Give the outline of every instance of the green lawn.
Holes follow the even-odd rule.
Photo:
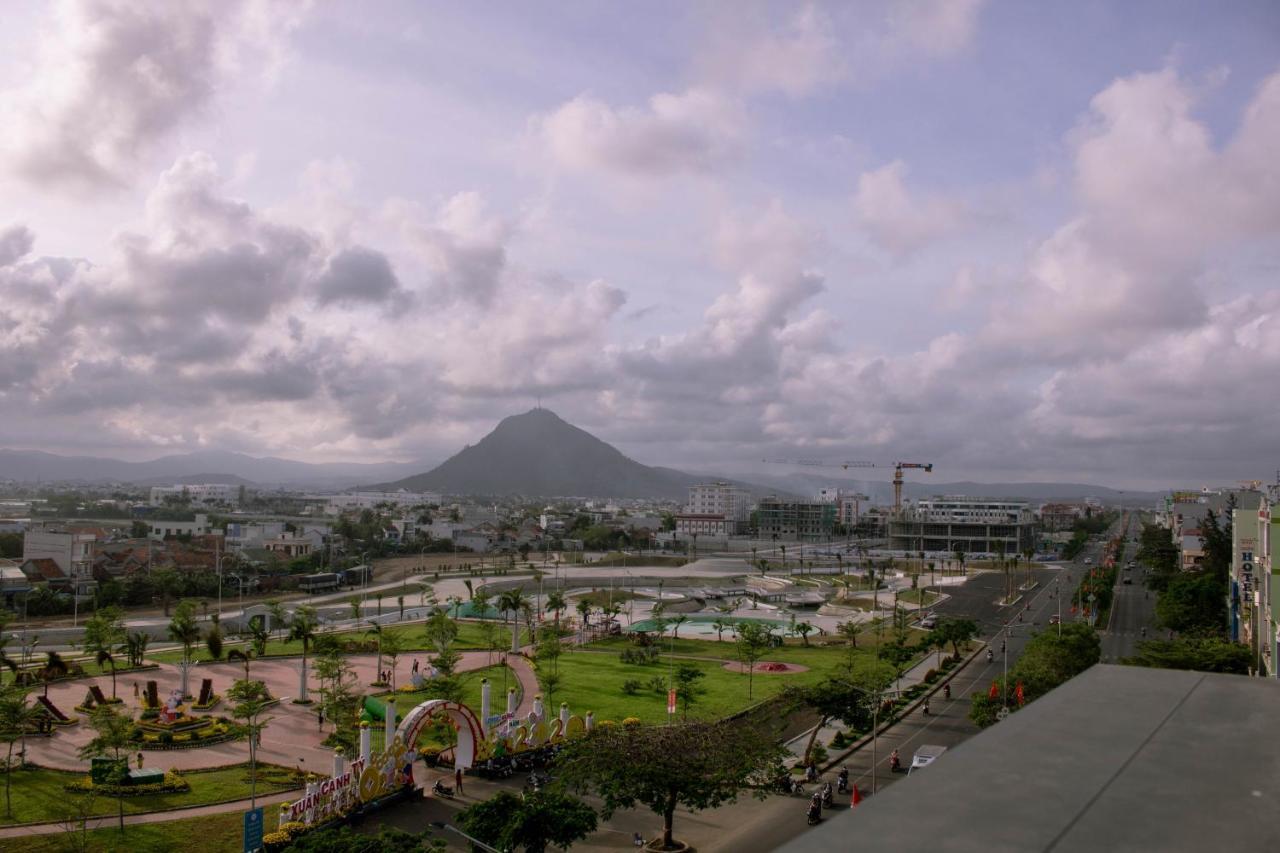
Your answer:
[[[898,600],[922,606],[929,606],[940,598],[940,594],[922,589],[916,589],[904,592],[898,595]]]
[[[782,647],[768,650],[764,659],[800,664],[811,667],[834,667],[847,656],[848,647],[843,644],[824,645],[831,637],[818,637],[811,635],[808,647],[799,640],[788,640]],[[661,651],[679,656],[712,657],[722,659],[737,659],[736,644],[730,639],[732,635],[726,630],[724,641],[679,638],[674,640],[668,635],[661,642]],[[585,647],[584,651],[571,653],[575,655],[590,653],[596,650],[607,650],[616,653],[634,645],[626,636],[601,639]],[[858,649],[873,650],[878,646],[875,633],[865,633],[858,638]],[[925,632],[910,630],[907,637],[907,643],[916,643]],[[891,632],[886,628],[883,639],[888,643]]]
[[[97,853],[185,853],[189,851],[221,851],[240,850],[242,846],[243,817],[238,811],[158,823],[127,826],[123,836],[116,827],[87,832],[88,849]],[[80,849],[69,846],[67,833],[26,836],[21,841],[21,849],[26,853],[64,853],[69,849]],[[265,832],[274,832],[278,825],[278,808],[266,807],[264,811]]]
[[[460,621],[455,647],[459,650],[481,650],[485,648],[481,623],[474,621]],[[428,645],[422,634],[422,624],[416,623],[390,628],[403,636],[406,641],[406,652],[428,650]],[[274,637],[267,644],[267,656],[295,656],[302,654],[302,644],[298,641],[284,641]],[[169,650],[148,653],[147,659],[159,663],[179,663],[182,659],[182,650]],[[511,625],[498,622],[497,640],[500,648],[509,648]],[[335,634],[339,639],[368,638],[372,636],[364,631],[344,631]],[[224,655],[232,648],[247,648],[248,644],[241,641],[229,641],[224,644]],[[206,661],[209,653],[202,643],[193,653],[196,658]],[[521,643],[528,643],[528,630],[521,628]]]
[[[513,673],[506,666],[500,664],[465,673],[459,676],[462,683],[462,703],[475,711],[478,716],[481,712],[481,680],[486,677],[490,680],[491,688],[492,714],[505,711],[506,704],[504,682],[505,675],[507,686],[517,686],[517,681]],[[406,712],[430,697],[426,691],[417,691],[409,693],[395,692],[397,714],[402,717]],[[383,748],[384,729],[379,725],[372,728],[372,748],[376,751]],[[374,695],[381,700],[392,694],[383,692]]]
[[[0,824],[58,821],[63,819],[81,796],[66,792],[62,786],[86,775],[46,769],[26,769],[12,771],[11,790],[14,819],[0,818]],[[124,805],[126,814],[140,813],[248,798],[250,790],[247,765],[202,772],[191,772],[183,775],[192,788],[189,792],[160,794],[125,798]],[[92,804],[92,814],[116,814],[117,800],[99,795]],[[258,789],[259,794],[282,790],[284,786],[260,781]],[[154,754],[149,759],[156,761]]]

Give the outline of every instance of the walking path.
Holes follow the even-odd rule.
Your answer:
[[[260,659],[251,664],[250,677],[264,682],[281,701],[268,712],[272,720],[258,751],[259,761],[324,773],[331,769],[333,751],[319,744],[333,729],[332,724],[319,722],[318,707],[292,704],[299,687],[301,657]],[[51,738],[27,738],[27,760],[44,767],[75,771],[85,771],[86,764],[77,753],[95,734],[82,714],[73,710],[95,682],[107,695],[111,693],[111,677],[98,676],[50,685],[48,698],[64,713],[82,718],[76,725],[57,730]],[[243,740],[184,750],[148,751],[143,754],[146,766],[183,770],[226,766],[247,761],[247,742]],[[140,699],[134,699],[135,687],[144,692],[147,679],[156,681],[162,698],[182,683],[178,666],[162,663],[158,670],[117,678],[117,689],[130,711],[140,711]],[[202,678],[212,679],[214,692],[224,696],[235,680],[244,676],[244,667],[237,663],[201,663],[190,671],[189,690],[198,695]],[[516,654],[506,658],[523,692],[517,713],[527,715],[540,688],[529,661]],[[358,654],[345,657],[354,667],[359,685],[370,684],[375,678],[377,655]],[[462,651],[458,672],[476,671],[491,664],[488,651]],[[415,654],[400,655],[397,667],[406,679]],[[314,657],[308,657],[309,690],[314,694]],[[223,700],[210,714],[230,716],[230,706]],[[398,707],[401,717],[409,707]]]

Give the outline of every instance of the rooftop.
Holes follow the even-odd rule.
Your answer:
[[[851,838],[891,839],[894,852],[987,853],[997,850],[1037,851],[1102,850],[1202,851],[1224,849],[1280,850],[1280,825],[1273,817],[1275,798],[1280,795],[1280,742],[1275,738],[1274,711],[1280,701],[1280,681],[1239,676],[1098,665],[1017,713],[948,752],[927,769],[915,773],[850,811],[842,811],[781,849],[790,853],[848,851]]]

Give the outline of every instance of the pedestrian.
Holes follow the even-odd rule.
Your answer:
[[[463,769],[460,767],[455,767],[455,789],[458,795],[463,794]]]
[[[322,708],[317,711],[318,728],[321,730],[323,729],[324,717],[323,709]]]
[[[143,767],[144,761],[144,756],[142,752],[138,752],[136,757],[137,767],[140,771]]]
[[[416,659],[414,659],[412,665],[412,672],[416,675],[419,671],[419,661]]]
[[[137,681],[133,681],[133,691],[135,699],[138,699],[140,696],[140,691],[139,684]]]

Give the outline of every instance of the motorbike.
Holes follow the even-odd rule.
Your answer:
[[[929,701],[927,699],[923,704],[923,714],[927,716],[931,714],[930,705]]]
[[[800,780],[790,780],[790,793],[793,795],[802,797],[807,796],[807,794],[803,784]]]
[[[433,795],[446,798],[452,798],[454,791],[453,787],[445,786],[440,780],[436,780],[431,789]]]
[[[900,772],[901,768],[901,764],[899,756],[896,753],[891,756],[890,765],[891,772]]]
[[[829,808],[833,808],[833,793],[830,783],[825,783],[821,791],[821,800],[824,807]]]
[[[815,802],[810,804],[807,810],[807,821],[810,826],[818,824],[822,819],[820,806]]]
[[[848,772],[847,768],[842,768],[837,778],[837,792],[843,794],[848,793]]]
[[[951,688],[949,683],[944,686],[943,693],[944,691],[944,696],[948,701],[951,697]]]
[[[991,649],[987,649],[986,655],[988,662],[992,662],[993,658],[993,652]]]

